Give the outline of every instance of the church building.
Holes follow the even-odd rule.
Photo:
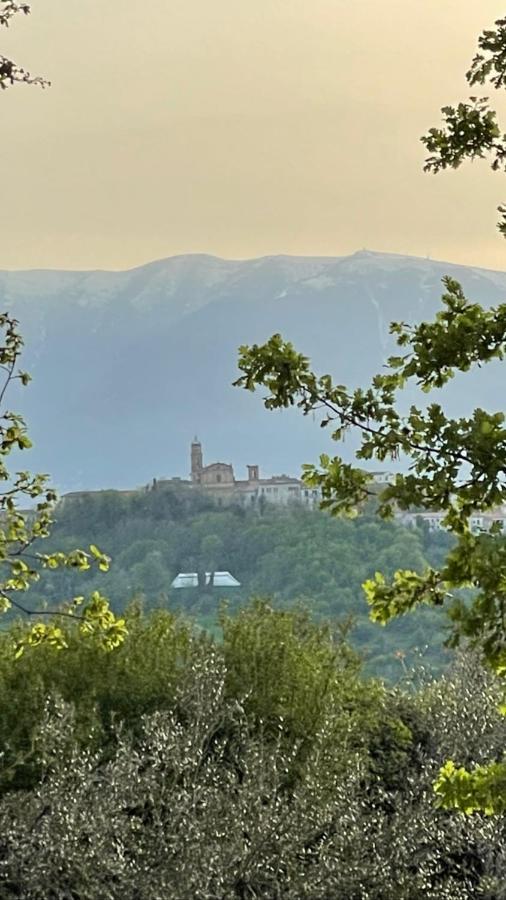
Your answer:
[[[217,462],[204,465],[202,445],[196,437],[191,445],[191,484],[211,495],[222,505],[228,502],[239,502],[245,506],[251,506],[261,501],[283,506],[296,502],[312,508],[318,504],[320,497],[319,491],[307,487],[301,480],[284,474],[267,478],[261,478],[258,464],[247,466],[247,478],[242,480],[235,478],[233,466],[229,463]]]

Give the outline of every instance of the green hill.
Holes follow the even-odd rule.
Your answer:
[[[413,661],[413,654],[421,652],[427,665],[437,672],[445,665],[446,652],[441,648],[446,620],[435,610],[426,610],[393,623],[385,628],[370,623],[361,584],[378,569],[388,575],[399,568],[423,569],[428,563],[437,564],[442,558],[449,539],[443,534],[433,535],[424,529],[408,529],[396,523],[381,522],[371,512],[353,520],[333,519],[325,513],[295,506],[285,509],[266,506],[261,514],[238,507],[218,508],[211,499],[184,487],[168,487],[125,496],[111,490],[70,499],[60,505],[51,541],[44,541],[44,552],[52,546],[64,549],[95,543],[112,557],[110,573],[89,575],[69,571],[47,572],[32,593],[32,601],[53,605],[64,596],[99,588],[110,598],[116,611],[122,610],[132,597],[142,595],[146,608],[177,608],[189,613],[203,626],[213,631],[221,600],[226,600],[233,611],[254,596],[270,597],[274,605],[285,607],[301,604],[309,608],[315,618],[342,622],[343,628],[352,626],[351,639],[364,656],[369,670],[394,680],[402,675],[404,665]],[[240,583],[240,588],[171,588],[172,581],[179,572],[219,571],[228,570]]]

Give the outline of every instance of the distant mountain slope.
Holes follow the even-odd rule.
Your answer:
[[[327,439],[315,423],[292,413],[268,414],[258,398],[233,389],[238,344],[264,340],[278,330],[311,357],[317,370],[332,372],[341,382],[359,385],[380,369],[392,346],[387,330],[390,320],[416,321],[433,314],[438,306],[443,275],[450,274],[463,283],[470,297],[486,304],[506,300],[506,274],[414,258],[363,251],[344,258],[269,257],[243,261],[227,261],[204,255],[177,256],[124,272],[75,272],[53,271],[0,272],[0,307],[17,315],[27,344],[23,366],[31,371],[35,381],[20,395],[11,396],[11,404],[26,414],[36,446],[30,457],[30,468],[50,471],[61,490],[143,484],[155,476],[188,473],[188,444],[196,432],[203,442],[207,458],[233,462],[240,471],[245,464],[258,462],[267,473],[298,470],[302,462],[315,459]],[[505,406],[504,376],[494,367],[452,385],[452,408],[463,411],[468,403],[479,401],[498,408]]]

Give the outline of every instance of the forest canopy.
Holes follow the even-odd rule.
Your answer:
[[[111,562],[108,574],[46,571],[31,591],[33,603],[53,605],[60,592],[105,590],[115,612],[120,615],[132,597],[141,597],[145,608],[179,609],[192,614],[201,626],[215,631],[220,604],[224,599],[231,609],[238,609],[254,596],[268,597],[277,608],[304,604],[317,620],[351,624],[350,639],[366,658],[368,669],[395,680],[402,676],[404,656],[419,657],[436,674],[450,661],[442,646],[445,637],[444,622],[438,611],[425,610],[413,619],[404,619],[381,630],[370,622],[361,584],[379,569],[390,574],[405,563],[421,573],[428,564],[438,564],[452,541],[443,533],[431,533],[426,527],[408,528],[399,524],[379,521],[371,508],[355,520],[333,519],[326,512],[307,510],[294,504],[286,510],[267,505],[261,514],[234,505],[220,509],[210,497],[185,487],[162,487],[125,496],[111,490],[67,498],[57,507],[52,536],[45,544],[65,549],[94,540],[107,549]],[[179,572],[228,571],[240,582],[240,588],[176,589],[170,586]]]

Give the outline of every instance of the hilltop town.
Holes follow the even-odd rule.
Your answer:
[[[214,499],[219,507],[232,503],[238,503],[246,508],[255,508],[266,503],[282,507],[294,504],[313,509],[318,507],[321,499],[320,489],[308,487],[301,478],[285,474],[262,477],[259,464],[248,464],[246,468],[247,478],[236,478],[233,464],[217,461],[205,464],[202,443],[195,437],[190,446],[190,477],[186,479],[175,476],[168,478],[154,478],[149,485],[139,488],[115,491],[114,493],[127,496],[150,490],[182,486],[194,490],[198,490]],[[430,531],[444,531],[444,512],[432,510],[396,510],[393,518],[410,528],[424,522]],[[495,524],[500,524],[506,531],[506,506],[484,512],[477,512],[468,519],[471,532],[487,531]],[[370,472],[372,483],[378,490],[392,482],[396,475],[387,471]],[[104,491],[78,491],[65,494],[60,500],[64,503],[75,498],[104,493]]]
[[[285,474],[262,477],[258,463],[246,465],[247,476],[244,480],[236,478],[232,464],[218,461],[204,464],[203,444],[196,437],[190,444],[190,478],[184,479],[179,477],[163,478],[154,478],[150,484],[142,488],[124,490],[115,492],[124,495],[130,495],[147,490],[156,490],[165,487],[185,486],[191,489],[198,490],[214,498],[219,506],[231,503],[238,503],[251,508],[260,503],[268,503],[280,506],[287,506],[293,503],[312,508],[318,507],[321,497],[319,489],[310,488],[299,478]],[[373,483],[379,486],[388,484],[394,476],[391,473],[381,471],[371,473]],[[62,501],[94,494],[102,491],[75,491],[63,494]]]

